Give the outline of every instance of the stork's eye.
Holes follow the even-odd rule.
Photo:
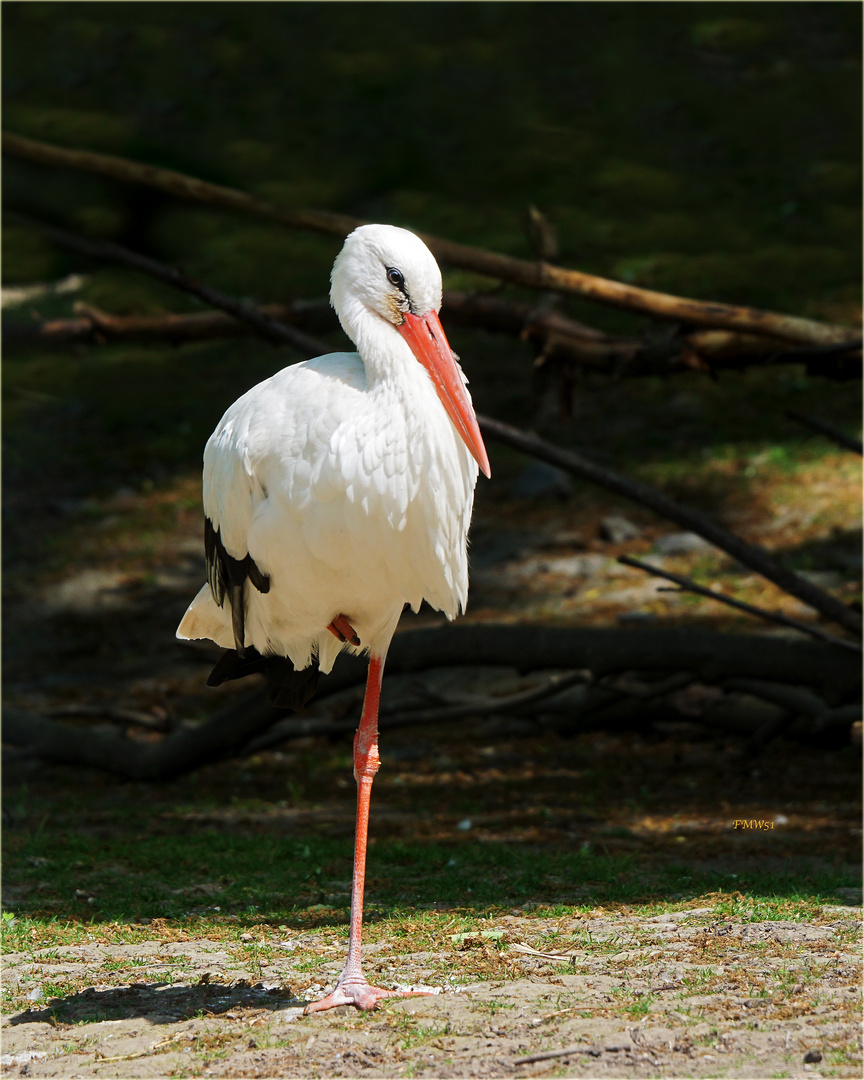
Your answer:
[[[401,271],[395,268],[388,268],[386,272],[388,281],[397,288],[404,291],[404,277]]]

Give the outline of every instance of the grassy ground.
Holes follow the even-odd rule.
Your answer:
[[[155,786],[88,783],[88,799],[66,769],[7,767],[6,910],[3,923],[5,1046],[10,1055],[32,1052],[29,1075],[357,1075],[503,1076],[524,1056],[576,1045],[587,1055],[540,1062],[530,1071],[569,1076],[575,1060],[594,1075],[800,1075],[804,1053],[819,1048],[821,1076],[852,1076],[861,1065],[854,1029],[860,922],[855,906],[860,830],[858,754],[773,744],[756,763],[742,763],[735,743],[687,734],[646,737],[597,735],[568,740],[501,738],[487,744],[480,728],[456,736],[389,734],[374,797],[365,933],[367,970],[380,981],[438,987],[439,996],[390,1002],[378,1018],[336,1015],[300,1020],[298,1005],[333,982],[345,949],[353,802],[348,756],[311,742]],[[761,822],[768,828],[736,828],[735,821]]]

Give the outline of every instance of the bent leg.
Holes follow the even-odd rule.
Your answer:
[[[328,625],[327,629],[336,636],[338,640],[349,643],[355,646],[360,646],[361,644],[359,637],[348,619],[345,615],[340,614]]]

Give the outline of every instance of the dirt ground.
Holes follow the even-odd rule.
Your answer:
[[[489,923],[488,937],[464,938],[457,954],[455,970],[495,943],[501,978],[452,988],[438,986],[434,996],[390,1000],[379,1012],[362,1015],[345,1008],[309,1017],[302,1016],[302,1002],[320,996],[323,988],[292,968],[290,952],[267,968],[264,980],[234,967],[218,941],[155,941],[135,946],[88,945],[5,956],[4,979],[15,981],[50,963],[52,971],[96,972],[108,957],[154,957],[148,981],[119,988],[92,986],[69,1002],[71,1023],[55,1023],[49,1009],[33,1009],[5,1019],[3,1029],[3,1075],[82,1077],[224,1076],[229,1077],[423,1076],[440,1077],[533,1075],[795,1077],[860,1075],[860,910],[832,904],[813,922],[744,922],[716,917],[710,908],[691,908],[647,919],[613,913],[555,921],[511,915]],[[378,948],[367,951],[367,966],[389,983],[425,985],[431,954],[400,956],[396,973]],[[521,952],[554,924],[554,928],[591,945],[566,949],[569,959]],[[182,962],[196,977],[184,984],[153,980],[153,971]],[[622,995],[636,1003],[621,1010]]]
[[[678,910],[650,917],[615,902],[576,916],[585,896],[556,896],[546,880],[537,882],[537,897],[570,904],[570,915],[553,920],[520,908],[484,923],[485,931],[454,941],[443,935],[437,952],[410,953],[372,935],[365,951],[368,976],[386,986],[432,985],[435,995],[391,1000],[371,1015],[344,1009],[304,1018],[301,1004],[322,995],[341,967],[344,944],[330,932],[255,927],[268,961],[246,967],[225,943],[153,924],[153,939],[132,945],[112,942],[110,929],[84,944],[11,952],[4,957],[3,981],[19,1001],[35,993],[29,1009],[8,1010],[2,1021],[2,1075],[82,1077],[191,1076],[305,1077],[616,1076],[849,1077],[861,1075],[861,891],[846,889],[801,922],[731,916],[721,902],[683,896]],[[741,762],[739,740],[689,734],[599,733],[557,742],[528,732],[462,730],[458,734],[389,732],[376,790],[372,824],[396,836],[458,842],[464,792],[474,792],[485,808],[473,816],[472,837],[495,842],[602,845],[613,855],[630,851],[643,869],[663,867],[677,850],[693,868],[741,871],[774,863],[777,871],[810,860],[815,884],[820,870],[855,869],[860,857],[859,759],[850,753],[775,741],[747,768]],[[34,708],[102,697],[155,710],[163,699],[194,703],[202,693],[204,658],[178,649],[160,627],[165,603],[188,594],[201,573],[197,536],[188,536],[171,555],[174,576],[129,594],[112,578],[81,574],[49,586],[37,618],[13,603],[7,618],[16,631],[17,667],[7,693]],[[301,820],[284,807],[284,777],[303,773],[290,745],[259,766],[215,766],[207,790],[223,793],[224,811],[208,811],[216,828],[245,826],[231,798],[266,800],[268,828],[280,828],[280,814],[304,830],[336,830],[348,840],[353,824],[353,784],[328,780]],[[76,783],[59,766],[45,769],[12,754],[5,773],[7,805],[14,807],[19,790],[51,792]],[[111,640],[131,607],[153,645],[135,655],[135,637],[119,663],[94,664],[91,640]],[[92,773],[88,787],[94,835],[122,813],[122,797]],[[493,582],[478,581],[477,600],[488,618],[495,613],[494,591],[532,555],[504,551]],[[773,818],[783,814],[790,828],[757,835],[729,834],[729,818]],[[612,575],[606,555],[588,566],[588,583],[601,593],[635,583]],[[59,977],[80,977],[85,988],[56,1001],[38,988]],[[49,640],[59,658],[51,682],[44,681],[37,652]],[[547,592],[521,588],[528,616],[549,604]],[[316,969],[291,962],[296,946],[321,950]],[[425,789],[441,793],[433,812],[418,800]],[[324,744],[295,753],[319,753],[323,763],[334,748]],[[552,930],[559,953],[544,954]],[[6,904],[23,899],[12,884]],[[387,694],[399,695],[398,677]]]

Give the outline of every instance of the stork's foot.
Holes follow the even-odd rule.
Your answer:
[[[354,646],[360,646],[361,642],[356,632],[346,616],[340,613],[326,628],[343,643],[347,642]]]
[[[304,1015],[329,1009],[344,1005],[352,1005],[364,1012],[377,1008],[379,1001],[390,997],[427,996],[433,992],[426,990],[389,990],[371,986],[362,975],[352,977],[341,975],[334,991],[319,1001],[308,1004],[304,1009]]]

